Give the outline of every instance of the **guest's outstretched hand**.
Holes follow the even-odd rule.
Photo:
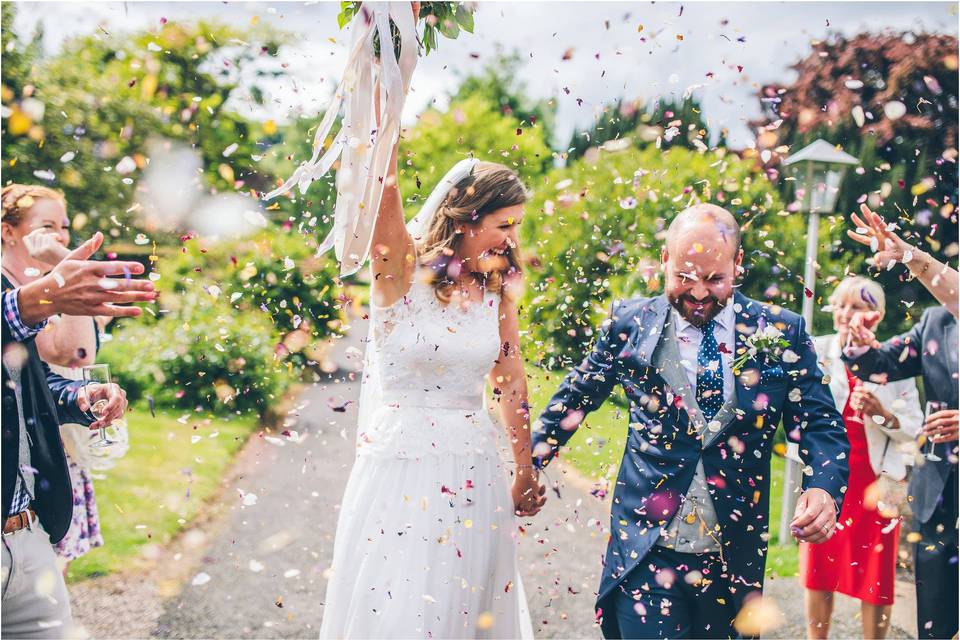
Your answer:
[[[877,311],[857,311],[852,316],[848,326],[848,344],[843,346],[856,347],[867,346],[873,349],[878,349],[882,346],[877,339],[874,330],[882,315]]]
[[[860,210],[862,217],[855,213],[851,214],[851,219],[857,227],[856,231],[847,230],[848,236],[859,243],[870,247],[874,253],[872,260],[873,266],[878,269],[887,269],[898,263],[909,263],[913,256],[913,247],[893,232],[893,226],[887,224],[879,214],[873,211],[865,204],[861,204]]]
[[[152,282],[134,277],[144,273],[144,265],[134,261],[96,261],[90,259],[103,243],[103,235],[98,232],[91,238],[69,253],[45,276],[20,288],[18,302],[22,319],[28,325],[33,325],[46,318],[59,313],[76,316],[134,317],[140,315],[141,309],[133,306],[118,306],[132,303],[154,301],[157,296]]]

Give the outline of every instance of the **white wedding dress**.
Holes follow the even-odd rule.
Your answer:
[[[532,638],[532,628],[517,567],[518,527],[507,482],[507,471],[497,451],[498,429],[484,405],[484,384],[499,351],[499,299],[491,294],[466,308],[439,303],[431,286],[415,281],[407,295],[389,307],[370,306],[371,334],[363,382],[375,387],[375,393],[363,392],[357,442],[357,456],[344,495],[337,528],[332,568],[324,604],[320,638]]]

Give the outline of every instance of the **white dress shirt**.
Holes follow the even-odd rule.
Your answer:
[[[735,381],[732,368],[736,347],[735,315],[732,296],[727,303],[715,317],[714,336],[720,348],[723,368],[723,393],[725,402],[731,399],[735,392]],[[671,310],[682,364],[692,388],[696,391],[697,383],[698,354],[703,334],[701,330],[682,317],[676,309]]]

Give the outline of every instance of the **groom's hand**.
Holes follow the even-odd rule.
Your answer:
[[[794,517],[791,523],[791,532],[798,541],[813,543],[819,543],[828,540],[834,533],[837,520],[836,506],[832,496],[823,489],[811,488],[802,493],[797,503]]]

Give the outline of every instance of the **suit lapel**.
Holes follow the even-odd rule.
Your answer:
[[[641,368],[654,367],[653,359],[662,335],[671,305],[664,294],[651,299],[634,319],[638,327],[636,336],[626,349],[638,362]],[[707,443],[712,442],[737,420],[752,420],[757,411],[753,408],[759,389],[758,363],[750,358],[739,375],[735,375],[735,396],[723,406],[715,417],[722,425],[721,430],[706,435]],[[746,349],[746,340],[756,331],[758,320],[762,313],[760,305],[737,292],[733,297],[735,332],[734,359]],[[688,383],[685,372],[679,364],[679,350],[673,344],[675,358],[669,358],[676,367],[662,367],[661,377],[679,393]],[[696,404],[695,393],[691,393],[689,401],[685,401],[686,406],[703,419]],[[751,370],[757,375],[741,375]]]
[[[629,346],[633,356],[637,359],[642,369],[651,366],[653,355],[659,341],[670,306],[664,294],[651,299],[634,320],[638,327],[636,336]]]
[[[759,378],[758,363],[752,358],[745,363],[738,376],[735,372],[736,405],[735,409],[740,419],[750,419],[755,412],[753,406],[756,399],[759,387]],[[761,314],[759,304],[754,302],[737,292],[733,298],[735,317],[735,324],[736,342],[734,350],[734,359],[747,349],[746,341],[757,330],[757,322]]]

